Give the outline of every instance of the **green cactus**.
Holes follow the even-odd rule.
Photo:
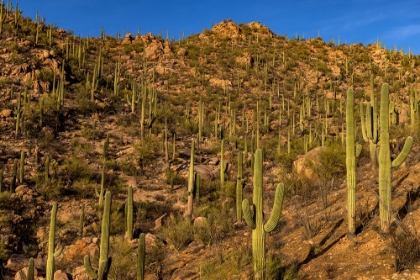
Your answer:
[[[129,240],[131,240],[133,237],[133,190],[131,186],[128,187],[127,207],[126,219],[127,227],[126,235]]]
[[[346,157],[347,179],[347,192],[348,196],[347,200],[348,228],[349,235],[354,235],[356,230],[355,222],[356,218],[356,160],[355,137],[354,107],[354,95],[353,88],[349,88],[347,92],[346,111]]]
[[[415,130],[417,126],[416,125],[418,121],[419,123],[419,114],[418,116],[419,108],[419,103],[416,97],[416,93],[411,87],[410,92],[409,98],[410,108],[410,116],[412,129]]]
[[[54,201],[51,213],[50,226],[48,245],[48,254],[46,268],[46,280],[53,280],[53,277],[55,268],[55,263],[54,258],[58,256],[62,253],[63,249],[63,248],[60,249],[55,252],[54,253],[55,243],[56,219],[58,203]]]
[[[84,221],[84,212],[85,206],[86,205],[82,204],[81,209],[81,213],[79,222],[79,226],[80,236],[83,237]]]
[[[370,82],[370,87],[371,97],[370,104],[366,105],[366,116],[364,116],[364,105],[361,101],[360,108],[361,128],[364,141],[369,143],[370,157],[372,163],[376,162],[376,151],[378,140],[378,117],[377,100],[374,93],[373,82],[373,75],[371,75]],[[388,113],[389,108],[387,108]]]
[[[238,158],[238,172],[236,190],[236,207],[237,221],[238,223],[242,221],[242,209],[243,189],[244,185],[243,174],[243,153],[239,151]]]
[[[201,178],[200,174],[196,173],[195,172],[194,187],[194,198],[197,204],[199,202],[200,196],[200,182]]]
[[[191,220],[193,211],[193,201],[194,181],[194,139],[191,144],[190,163],[188,179],[188,187],[187,194],[188,198],[187,207],[186,218]]]
[[[253,259],[254,279],[264,279],[265,253],[265,232],[271,232],[276,226],[280,217],[282,207],[285,189],[282,183],[278,184],[276,190],[275,195],[274,206],[268,221],[264,225],[263,216],[263,167],[262,150],[258,149],[255,153],[254,174],[253,206],[254,213],[252,216],[250,210],[250,205],[247,199],[243,200],[242,207],[244,218],[247,224],[252,230],[252,243]]]
[[[84,265],[89,276],[94,279],[103,280],[107,279],[107,277],[111,264],[111,257],[108,257],[109,245],[110,223],[111,198],[111,194],[108,190],[105,195],[105,203],[102,218],[102,222],[100,244],[100,251],[98,271],[94,272],[90,263],[89,255],[85,255],[84,260]]]
[[[28,264],[27,274],[26,279],[29,280],[34,280],[34,259],[32,258],[30,258]]]
[[[220,178],[221,188],[223,189],[225,185],[225,172],[227,169],[228,164],[227,163],[224,158],[224,139],[222,139],[221,142],[221,151],[220,168]]]
[[[137,264],[137,280],[143,280],[144,278],[145,257],[145,234],[143,233],[141,233],[138,240],[138,245]]]
[[[381,226],[381,230],[386,233],[389,229],[391,214],[391,167],[399,167],[406,158],[412,146],[413,140],[411,136],[407,137],[405,144],[400,154],[391,162],[389,127],[389,84],[383,83],[381,90],[380,112],[379,135],[379,153],[378,157],[379,165],[379,205]]]

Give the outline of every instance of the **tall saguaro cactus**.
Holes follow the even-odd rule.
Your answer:
[[[383,232],[389,232],[389,227],[391,215],[391,167],[397,167],[403,163],[412,147],[413,139],[411,136],[407,137],[405,144],[400,154],[391,162],[389,127],[389,84],[383,83],[381,90],[380,112],[379,135],[379,154],[378,158],[379,164],[379,204],[381,228]]]
[[[103,280],[107,279],[108,272],[111,265],[111,259],[108,255],[109,247],[110,220],[111,198],[111,194],[108,190],[105,195],[105,203],[102,218],[101,236],[100,243],[100,248],[99,265],[97,273],[94,272],[90,263],[89,255],[85,255],[84,260],[84,264],[87,272],[90,277],[94,279]]]
[[[347,184],[348,204],[347,208],[348,216],[348,231],[350,235],[354,234],[356,229],[355,225],[356,209],[356,168],[356,160],[355,137],[354,107],[354,95],[353,88],[349,88],[347,92],[346,111],[346,157],[347,179]]]
[[[246,198],[242,203],[242,208],[245,220],[247,224],[252,230],[252,243],[253,259],[254,279],[264,279],[265,253],[265,233],[270,232],[276,227],[280,217],[284,195],[284,185],[281,183],[277,185],[273,209],[269,219],[264,225],[263,214],[263,166],[262,151],[261,149],[257,149],[254,156],[254,178],[253,183],[254,187],[253,192],[253,215],[251,215],[249,202]]]

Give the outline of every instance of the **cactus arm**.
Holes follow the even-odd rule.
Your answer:
[[[52,255],[55,257],[59,257],[62,253],[64,248],[63,247],[59,249]]]
[[[267,222],[264,226],[264,231],[266,232],[270,232],[277,226],[281,213],[284,196],[285,190],[284,185],[285,184],[281,183],[277,185],[277,186],[275,194],[274,206],[269,219]]]
[[[188,188],[187,193],[188,197],[187,206],[187,211],[185,216],[190,219],[192,218],[193,206],[193,201],[194,181],[194,139],[191,144],[190,164],[189,170],[188,181]]]
[[[402,150],[398,156],[392,162],[391,167],[397,167],[399,166],[404,162],[408,155],[412,147],[413,141],[413,139],[410,135],[406,140]]]
[[[368,142],[369,140],[367,134],[367,130],[365,121],[364,112],[364,105],[361,101],[360,106],[360,111],[361,125],[362,135],[365,142]]]
[[[360,144],[356,144],[356,158],[359,157],[362,151],[362,145]]]
[[[94,272],[91,265],[89,256],[87,255],[85,255],[84,260],[84,264],[86,271],[90,278],[91,277],[93,279],[97,279],[98,275]]]
[[[256,227],[256,226],[253,215],[251,215],[249,201],[246,199],[245,198],[242,202],[242,209],[244,216],[243,214],[246,223],[251,229],[255,229]]]

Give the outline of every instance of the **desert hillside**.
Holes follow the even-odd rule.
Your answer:
[[[38,18],[34,21],[18,10],[1,4],[0,25],[0,279],[277,279],[420,279],[420,229],[420,115],[419,56],[384,47],[380,42],[370,45],[347,45],[316,38],[303,39],[280,36],[258,22],[243,24],[225,20],[202,32],[176,41],[159,34],[127,34],[120,39],[102,32],[101,38],[82,38]],[[265,257],[255,258],[257,245],[264,246]],[[262,273],[254,268],[264,266]]]

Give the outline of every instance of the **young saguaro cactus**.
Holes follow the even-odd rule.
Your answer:
[[[111,196],[111,194],[108,190],[105,195],[105,202],[102,219],[101,235],[100,244],[100,249],[99,264],[98,271],[95,273],[92,268],[90,261],[89,255],[85,255],[84,260],[84,264],[87,272],[90,277],[94,279],[103,280],[107,279],[107,277],[111,264],[111,257],[108,257],[109,245],[110,223]]]
[[[262,150],[258,149],[255,153],[254,158],[255,158],[254,169],[254,178],[253,183],[254,187],[253,192],[253,204],[254,214],[251,216],[249,200],[244,199],[242,203],[242,208],[245,220],[247,224],[252,230],[252,243],[253,259],[254,279],[264,279],[265,253],[265,233],[270,232],[277,226],[281,213],[285,189],[282,183],[278,184],[276,190],[275,195],[274,206],[268,221],[264,225],[263,214],[263,165]]]
[[[63,249],[57,250],[59,251],[54,252],[55,240],[55,236],[56,220],[58,203],[54,201],[51,213],[50,227],[48,245],[48,254],[46,268],[46,280],[52,280],[53,278],[55,267],[54,269],[55,264],[54,257],[56,257],[60,255]]]
[[[402,150],[398,156],[391,162],[389,127],[389,84],[383,83],[381,90],[380,112],[379,135],[379,154],[378,158],[379,166],[379,206],[380,214],[381,230],[386,233],[389,229],[391,214],[391,167],[397,167],[403,163],[412,147],[413,139],[411,136],[407,137],[406,141]]]
[[[126,219],[127,227],[126,225],[127,230],[126,235],[129,240],[131,240],[133,237],[133,190],[131,186],[128,187],[127,207]]]

